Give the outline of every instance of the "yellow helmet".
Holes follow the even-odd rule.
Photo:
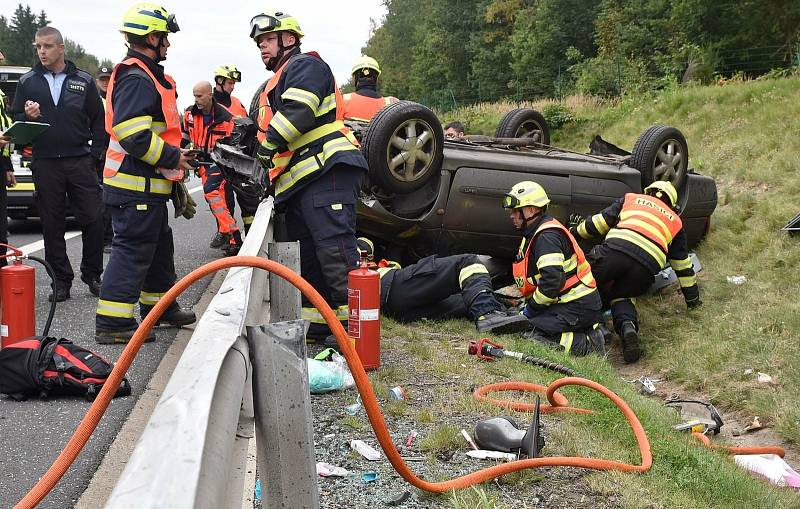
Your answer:
[[[272,12],[270,13],[262,13],[255,16],[251,19],[250,24],[251,29],[250,36],[254,40],[262,34],[273,32],[288,31],[295,33],[299,37],[305,36],[296,18],[282,12]]]
[[[139,36],[143,36],[155,32],[174,33],[180,31],[174,15],[169,13],[166,9],[156,4],[144,2],[141,2],[134,5],[127,10],[123,18],[121,32]]]
[[[514,185],[509,192],[504,195],[503,200],[503,208],[508,209],[514,209],[528,206],[545,207],[550,201],[543,187],[537,183],[530,181],[523,181]]]
[[[365,55],[362,55],[356,62],[353,66],[351,70],[352,75],[356,74],[360,69],[364,75],[368,74],[369,69],[375,70],[379,76],[381,74],[381,70],[379,65],[377,61],[373,58]]]
[[[215,69],[214,74],[214,78],[221,77],[232,80],[236,82],[241,82],[241,73],[235,66],[229,65],[225,65],[219,67]]]
[[[678,199],[677,191],[671,182],[665,181],[655,181],[644,189],[644,193],[655,197],[664,201],[668,201],[669,206],[674,208],[676,206]],[[663,200],[665,196],[668,200]]]

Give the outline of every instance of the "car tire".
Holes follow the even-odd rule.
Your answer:
[[[656,181],[670,181],[678,190],[686,177],[688,166],[688,146],[684,135],[676,128],[663,125],[654,125],[645,130],[638,138],[634,146],[631,157],[631,166],[640,171],[643,188]]]
[[[441,167],[443,155],[444,134],[440,123],[433,111],[423,105],[409,101],[400,101],[386,106],[373,117],[362,139],[362,150],[368,162],[370,179],[386,191],[403,194],[420,189],[438,173]]]
[[[527,108],[519,108],[510,111],[503,116],[496,130],[495,137],[500,138],[533,138],[542,145],[550,145],[550,133],[549,126],[542,114],[535,110]]]

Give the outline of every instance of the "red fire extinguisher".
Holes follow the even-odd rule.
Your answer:
[[[361,259],[360,267],[349,272],[348,277],[348,304],[349,308],[348,325],[348,334],[355,344],[355,349],[365,370],[373,370],[380,367],[380,278],[379,273],[369,268],[366,256]]]
[[[0,332],[1,340],[0,345],[4,348],[12,344],[31,337],[35,335],[35,268],[22,264],[21,257],[23,253],[19,250],[10,246],[0,245],[13,251],[13,255],[18,257],[10,264],[0,268]]]

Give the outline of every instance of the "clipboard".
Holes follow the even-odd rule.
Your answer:
[[[10,137],[13,144],[21,146],[29,144],[50,127],[50,124],[37,122],[22,122],[16,121],[1,135]]]

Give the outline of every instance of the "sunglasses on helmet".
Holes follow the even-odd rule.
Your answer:
[[[253,38],[258,34],[272,31],[281,26],[281,21],[277,18],[273,16],[265,14],[261,14],[252,18],[250,22],[251,29],[250,33],[250,37]]]

